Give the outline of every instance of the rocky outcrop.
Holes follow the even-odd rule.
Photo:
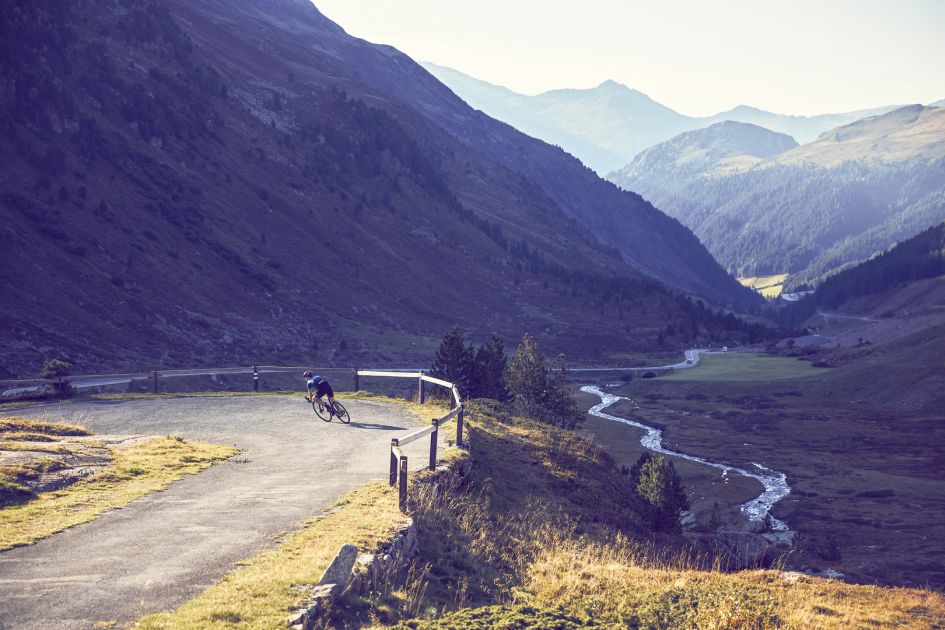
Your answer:
[[[417,542],[416,527],[411,519],[382,550],[375,554],[359,553],[357,547],[351,543],[343,545],[317,585],[311,589],[309,600],[304,607],[294,612],[288,619],[288,625],[294,629],[307,630],[316,627],[316,623],[340,597],[350,594],[359,595],[369,591],[390,576],[407,567],[417,554]]]

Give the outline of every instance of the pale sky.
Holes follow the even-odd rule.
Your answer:
[[[563,87],[590,88],[610,78],[642,91],[658,101],[688,115],[710,115],[743,103],[788,115],[840,112],[890,104],[927,103],[945,98],[945,0],[685,0],[585,0],[581,2],[545,0],[314,0],[317,7],[351,34],[374,42],[392,45],[419,61],[430,61],[529,95]]]

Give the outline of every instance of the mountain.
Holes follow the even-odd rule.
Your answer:
[[[798,146],[797,142],[788,135],[774,132],[759,126],[739,122],[725,121],[700,129],[681,134],[672,139],[645,150],[638,154],[631,163],[610,177],[635,182],[642,178],[650,179],[657,183],[671,181],[676,185],[696,178],[730,173],[745,170],[766,160]],[[646,184],[643,189],[652,187]]]
[[[743,327],[730,317],[714,319],[687,297],[670,291],[661,282],[721,302],[751,301],[687,229],[639,198],[601,180],[563,152],[474,111],[410,59],[394,49],[352,38],[305,0],[128,0],[120,8],[106,0],[76,4],[21,0],[4,12],[1,45],[6,89],[0,91],[0,208],[4,219],[0,227],[0,364],[5,375],[37,372],[44,359],[62,355],[83,371],[280,361],[343,365],[429,360],[436,337],[457,321],[477,336],[494,329],[511,339],[527,330],[552,347],[586,358],[652,343],[666,321],[700,320],[705,334]]]
[[[832,130],[823,134],[815,141],[778,156],[776,162],[783,165],[814,164],[825,167],[835,167],[850,161],[893,164],[912,162],[930,162],[945,158],[945,108],[912,105],[898,109],[884,115],[867,118]]]
[[[602,175],[623,167],[641,151],[687,131],[708,127],[719,122],[730,121],[752,124],[789,135],[803,143],[812,141],[829,129],[866,117],[891,111],[893,106],[809,117],[783,115],[743,106],[708,117],[689,117],[659,103],[642,93],[613,81],[607,81],[594,88],[552,90],[531,97],[477,79],[453,69],[427,62],[422,65],[470,105],[532,136],[562,147]]]
[[[697,138],[682,136],[646,152],[663,160],[637,160],[611,176],[620,186],[637,191],[691,227],[724,266],[741,276],[762,276],[789,273],[788,287],[814,282],[852,263],[862,261],[945,217],[945,109],[915,105],[865,119],[825,132],[815,141],[771,156],[744,171],[728,172],[718,169],[695,172],[674,166],[673,157],[701,149]]]
[[[945,107],[945,99],[942,99],[942,100],[932,103],[928,106],[933,107]]]
[[[789,135],[803,144],[813,141],[826,131],[864,118],[884,114],[896,109],[895,105],[857,110],[843,113],[808,116],[801,116],[778,114],[743,105],[727,111],[702,119],[706,125],[726,120],[752,124],[774,131]]]
[[[628,157],[649,146],[689,128],[689,118],[654,101],[644,94],[613,81],[607,81],[592,89],[561,89],[528,96],[474,78],[449,68],[425,62],[424,67],[473,107],[509,124],[527,134],[563,148],[600,173],[605,173],[627,162]]]

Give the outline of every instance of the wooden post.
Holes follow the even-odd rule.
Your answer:
[[[398,469],[397,458],[394,452],[394,448],[398,446],[398,439],[394,438],[391,442],[390,469],[390,474],[389,485],[392,486],[396,484]]]
[[[429,470],[434,470],[436,466],[438,438],[438,420],[433,418],[432,423],[434,428],[431,434]]]
[[[421,374],[418,380],[418,404],[424,404],[425,400],[425,383],[422,377],[423,375],[421,371]]]
[[[355,392],[359,392],[359,378],[358,369],[356,368],[355,367],[353,376],[354,380],[353,391]]]
[[[463,435],[464,413],[464,408],[463,403],[460,403],[460,406],[457,417],[456,442],[457,447],[463,447]]]
[[[402,512],[406,512],[407,508],[407,457],[403,454],[400,458],[399,490],[399,507]]]
[[[259,375],[258,370],[256,364],[253,367],[253,391],[258,393],[259,389]]]
[[[153,393],[156,394],[158,393],[158,371],[154,369],[153,374]]]

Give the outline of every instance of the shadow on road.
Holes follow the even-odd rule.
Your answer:
[[[354,422],[352,421],[349,426],[358,428],[378,430],[406,430],[408,427],[390,425],[367,423]]]

